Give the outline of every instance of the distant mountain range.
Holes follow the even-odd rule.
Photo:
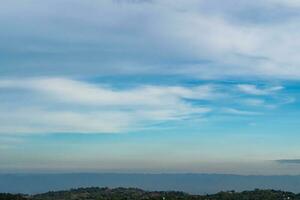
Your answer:
[[[108,187],[112,188],[123,187],[128,187],[139,188],[151,191],[181,191],[193,194],[212,194],[221,191],[228,191],[232,190],[239,191],[259,189],[270,189],[288,191],[300,193],[300,176],[247,176],[235,175],[213,174],[141,174],[107,173],[75,173],[73,174],[0,174],[0,192],[34,194],[51,191],[66,190],[73,188],[88,187]]]
[[[300,194],[295,194],[290,192],[286,192],[273,190],[259,190],[239,192],[232,191],[222,192],[210,195],[193,195],[182,192],[172,191],[144,191],[140,189],[132,188],[117,188],[113,189],[107,188],[89,187],[91,188],[82,188],[69,190],[65,191],[49,192],[41,194],[33,195],[20,194],[16,195],[8,194],[0,194],[0,200],[300,200]]]

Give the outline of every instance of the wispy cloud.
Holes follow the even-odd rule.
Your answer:
[[[238,85],[237,86],[238,90],[239,90],[244,93],[252,95],[259,95],[257,96],[263,95],[267,95],[271,94],[275,92],[277,92],[283,89],[283,87],[281,86],[276,86],[263,88],[259,88],[255,85],[245,84],[240,84]]]
[[[250,106],[239,107],[231,105],[233,99],[237,102],[235,90],[230,89],[232,86],[204,83],[199,85],[187,86],[173,85],[147,85],[139,84],[132,87],[117,88],[107,84],[94,83],[85,81],[60,77],[42,77],[40,78],[8,79],[0,79],[0,133],[4,134],[13,133],[47,133],[62,132],[67,133],[71,132],[82,133],[119,133],[147,127],[154,123],[187,119],[205,118],[206,114],[211,113],[215,115],[222,113],[239,116],[253,116],[263,114],[263,110],[253,110]],[[278,87],[263,89],[259,89],[254,85],[242,85],[236,86],[243,89],[249,95],[261,95],[282,89]],[[251,106],[259,104],[267,105],[267,102],[262,102],[258,100],[251,100]],[[249,101],[249,96],[239,98],[239,102]]]
[[[91,105],[92,104],[96,105],[111,106],[115,105],[122,106],[129,106],[133,105],[136,106],[140,105],[144,106],[148,106],[171,105],[178,102],[180,98],[201,99],[211,99],[217,96],[212,85],[205,85],[189,88],[177,86],[160,86],[142,85],[132,89],[118,90],[104,86],[98,85],[62,78],[33,78],[35,79],[11,80],[4,80],[0,81],[0,88],[12,88],[29,90],[38,92],[48,96],[48,97],[65,102],[74,103],[79,103]]]
[[[252,106],[265,106],[265,100],[261,99],[251,98],[247,98],[249,99],[243,99],[245,100],[241,101],[247,105]]]
[[[280,0],[267,0],[267,2],[272,4],[273,3],[283,6],[287,6],[292,8],[300,6],[300,2],[296,0],[282,0],[284,1]]]
[[[40,79],[6,80],[0,81],[0,89],[25,91],[17,94],[22,95],[30,95],[30,100],[25,102],[19,102],[12,94],[10,101],[5,101],[0,108],[0,133],[9,133],[66,132],[95,133],[108,133],[121,132],[151,122],[159,121],[178,120],[194,114],[201,115],[210,112],[211,109],[207,106],[195,105],[189,103],[184,99],[203,100],[213,99],[218,95],[212,85],[205,85],[189,88],[177,86],[156,86],[146,85],[135,88],[119,89],[63,78],[38,78]]]
[[[30,0],[25,4],[13,1],[3,3],[0,9],[1,25],[1,53],[5,59],[1,59],[2,75],[12,76],[39,75],[77,75],[90,76],[97,75],[151,74],[186,75],[199,78],[219,79],[225,77],[246,77],[286,79],[300,79],[299,62],[299,46],[298,37],[300,30],[298,25],[299,17],[291,5],[297,5],[296,1],[279,1],[275,0],[263,1],[243,1],[238,4],[231,0],[221,3],[217,1],[149,1],[149,3],[130,3],[133,1],[71,1],[67,0],[57,1],[45,1],[42,5],[36,0]],[[67,8],[72,8],[71,12],[66,12]],[[279,13],[276,17],[271,13]]]
[[[223,108],[222,111],[223,113],[237,115],[253,116],[254,115],[260,115],[263,113],[258,112],[243,110],[241,110],[233,108]]]

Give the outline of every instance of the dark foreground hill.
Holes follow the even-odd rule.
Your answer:
[[[296,194],[289,192],[278,191],[272,190],[259,190],[239,192],[230,191],[226,192],[220,192],[216,194],[210,195],[192,195],[182,192],[168,191],[170,192],[162,191],[164,192],[153,191],[155,192],[144,191],[139,189],[133,188],[114,188],[116,189],[102,188],[92,187],[90,188],[86,188],[74,189],[66,191],[49,192],[30,196],[28,195],[24,195],[0,194],[0,200],[300,200],[300,194]]]

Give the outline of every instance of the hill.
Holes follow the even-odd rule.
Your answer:
[[[272,190],[259,190],[239,192],[230,191],[224,192],[220,192],[215,194],[209,195],[191,195],[183,192],[169,191],[156,191],[150,192],[139,189],[133,188],[113,188],[115,189],[105,188],[92,187],[88,188],[82,188],[65,191],[49,192],[30,196],[28,195],[24,195],[0,194],[0,200],[300,200],[300,194],[296,194],[289,192],[278,191]]]

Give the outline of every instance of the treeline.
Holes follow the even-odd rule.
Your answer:
[[[289,192],[278,191],[272,190],[259,190],[239,192],[230,191],[224,192],[220,192],[216,194],[210,195],[192,195],[182,192],[171,191],[169,192],[155,192],[149,192],[134,188],[114,188],[116,189],[102,188],[92,187],[90,188],[84,188],[74,189],[66,191],[50,192],[45,193],[31,196],[25,195],[0,194],[0,200],[300,200],[300,194],[296,194]]]
[[[0,193],[0,200],[27,200],[24,195],[18,194],[17,195],[5,193]]]

